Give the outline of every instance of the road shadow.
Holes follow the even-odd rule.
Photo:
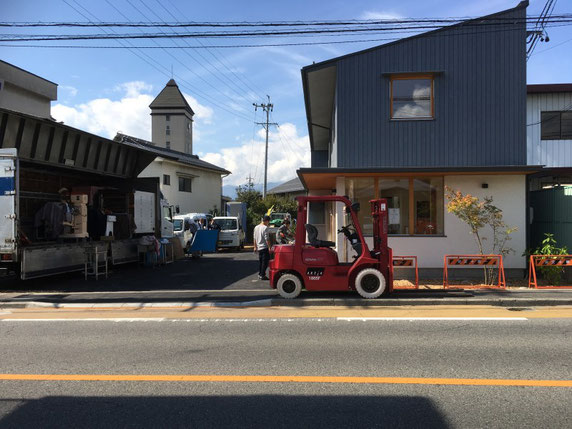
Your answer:
[[[155,427],[175,428],[182,427],[285,428],[389,427],[394,428],[446,428],[450,425],[432,400],[421,396],[347,396],[240,395],[236,396],[178,396],[156,397],[143,396],[135,397],[85,397],[51,396],[30,400],[8,399],[0,401],[3,416],[0,421],[1,428],[57,428],[66,427],[89,428],[132,427]]]
[[[153,267],[140,266],[136,264],[121,265],[112,267],[108,278],[100,277],[97,281],[90,277],[86,282],[82,273],[72,273],[22,281],[18,281],[14,278],[5,278],[0,281],[0,291],[5,292],[93,292],[143,291],[166,289],[171,290],[185,290],[202,289],[221,290],[231,286],[238,288],[252,287],[251,282],[255,280],[259,262],[251,254],[225,252],[224,254],[207,255],[197,259],[188,258],[170,264]]]

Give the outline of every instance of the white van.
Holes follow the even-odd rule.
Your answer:
[[[244,248],[245,234],[238,217],[214,217],[214,221],[220,228],[219,239],[216,246],[223,248],[234,248],[238,250]]]
[[[189,226],[192,218],[188,215],[178,215],[173,217],[173,224],[174,236],[180,240],[182,248],[185,249],[190,246],[192,235]]]

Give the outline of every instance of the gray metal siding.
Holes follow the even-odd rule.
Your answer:
[[[533,210],[533,219],[531,227],[531,247],[537,247],[545,237],[545,233],[553,233],[559,246],[566,246],[569,250],[572,249],[572,220],[569,215],[572,211],[572,188],[555,188],[530,192],[530,204]]]
[[[508,165],[526,165],[526,91],[525,24],[517,26],[485,26],[446,30],[339,59],[337,63],[337,117],[338,167],[442,167]],[[435,120],[390,121],[389,80],[383,73],[424,72],[443,71],[435,77]],[[525,18],[526,9],[509,11],[501,17]]]
[[[544,165],[547,167],[572,167],[572,139],[568,140],[541,140],[541,113],[548,111],[563,111],[572,109],[572,92],[566,93],[548,93],[528,94],[527,101],[527,159],[529,165]]]

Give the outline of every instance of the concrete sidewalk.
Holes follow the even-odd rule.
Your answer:
[[[193,307],[200,306],[223,307],[281,306],[331,306],[366,307],[449,305],[480,305],[510,307],[562,306],[572,306],[572,290],[530,290],[526,289],[512,290],[420,290],[416,291],[406,290],[397,291],[388,297],[374,300],[363,299],[353,292],[341,293],[327,293],[305,292],[297,299],[289,300],[279,297],[275,291],[261,284],[258,289],[194,290],[170,290],[105,292],[35,293],[0,293],[0,308],[19,308],[110,307],[139,308],[161,306]]]

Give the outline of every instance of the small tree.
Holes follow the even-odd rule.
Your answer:
[[[545,237],[540,246],[529,252],[533,255],[564,255],[568,254],[568,250],[566,246],[560,247],[557,246],[557,242],[554,237],[554,234],[544,233]],[[539,269],[543,277],[552,285],[559,285],[564,271],[564,267],[558,266],[540,266]]]
[[[503,217],[502,210],[493,204],[493,197],[485,197],[482,201],[477,197],[446,187],[447,207],[448,212],[452,213],[469,226],[471,233],[474,237],[481,255],[488,254],[500,254],[504,256],[515,251],[511,248],[507,247],[507,242],[511,239],[510,235],[518,229],[515,227],[510,227],[504,222]],[[490,267],[485,267],[484,272],[485,279],[485,284],[492,284],[494,277],[494,268]],[[487,237],[483,235],[482,231],[484,227],[489,227],[492,233],[492,244],[488,248],[484,245]]]

